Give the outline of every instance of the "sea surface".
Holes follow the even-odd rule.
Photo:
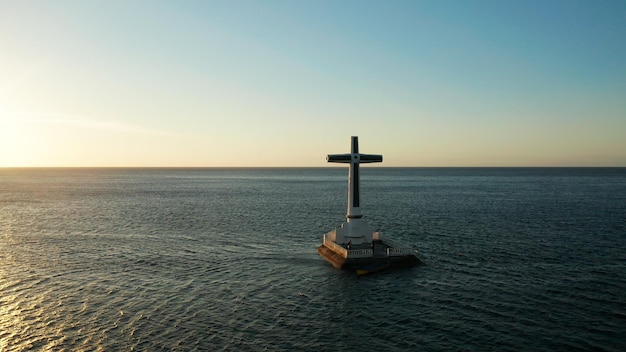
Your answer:
[[[366,221],[387,236],[415,247],[425,265],[359,277],[353,272],[336,270],[315,253],[323,235],[344,221],[347,204],[347,168],[205,169],[0,169],[0,351],[531,351],[626,351],[626,168],[361,168],[361,205]]]

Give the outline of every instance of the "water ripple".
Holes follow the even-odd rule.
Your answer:
[[[429,170],[380,170],[376,178],[364,178],[363,200],[369,204],[368,222],[381,226],[402,241],[417,245],[426,266],[361,277],[335,270],[314,253],[322,233],[343,220],[345,194],[342,170],[307,170],[315,175],[302,177],[302,171],[233,170],[228,173],[203,170],[91,170],[41,171],[15,177],[0,173],[0,189],[0,351],[146,350],[195,351],[218,350],[311,350],[502,350],[591,350],[620,351],[626,349],[626,267],[624,225],[626,183],[624,175],[561,177],[536,173],[486,174],[482,171],[431,175]],[[307,216],[291,213],[292,208],[302,210]]]

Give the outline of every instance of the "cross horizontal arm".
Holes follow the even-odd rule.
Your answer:
[[[368,163],[381,162],[384,160],[383,159],[382,155],[364,154],[359,154],[360,159],[360,163]]]
[[[350,163],[352,160],[352,155],[350,154],[329,154],[327,157],[327,162],[344,163]]]
[[[382,162],[383,160],[382,155],[366,154],[329,154],[327,157],[327,162],[342,163],[352,163],[350,162],[359,163],[367,163]]]

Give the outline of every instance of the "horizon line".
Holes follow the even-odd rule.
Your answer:
[[[328,165],[322,166],[0,166],[0,169],[298,169],[318,169],[323,168],[344,169],[346,166]],[[582,165],[578,166],[574,165],[563,166],[557,165],[522,165],[500,166],[446,166],[432,166],[425,165],[421,166],[365,166],[370,168],[590,168],[626,168],[626,166],[588,166]]]

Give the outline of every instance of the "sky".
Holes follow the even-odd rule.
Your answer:
[[[8,0],[0,1],[0,167],[205,167],[326,166],[326,154],[350,152],[350,136],[359,136],[361,153],[383,154],[385,166],[626,166],[626,1],[522,0],[302,1],[160,1],[156,0],[58,1]]]

